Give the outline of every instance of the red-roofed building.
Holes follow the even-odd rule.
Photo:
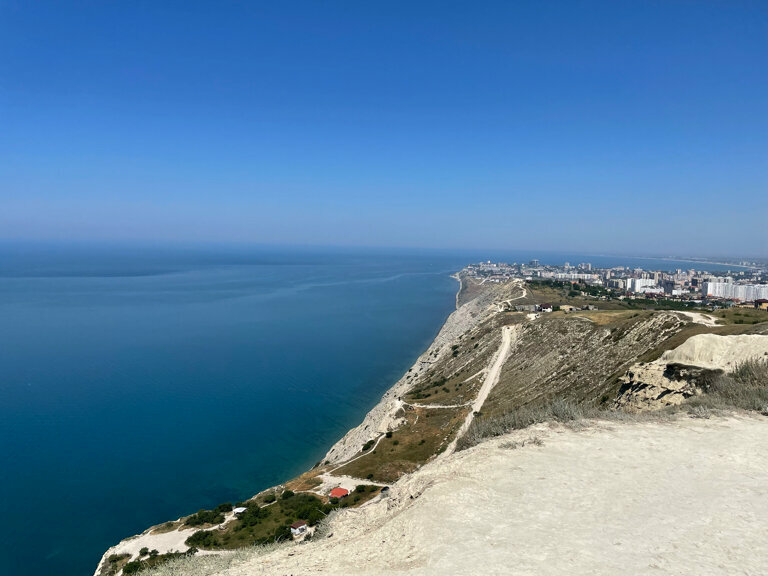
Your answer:
[[[349,491],[343,488],[338,487],[331,490],[330,495],[331,498],[340,498],[338,499],[345,497],[349,495]]]

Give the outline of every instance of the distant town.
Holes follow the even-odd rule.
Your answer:
[[[715,273],[692,268],[666,271],[624,267],[597,268],[587,261],[573,265],[566,261],[562,266],[544,265],[535,259],[525,263],[483,262],[467,266],[465,272],[471,277],[482,282],[506,282],[514,279],[582,285],[594,296],[603,299],[621,299],[669,300],[716,307],[747,306],[768,310],[768,268],[755,266],[741,270]]]

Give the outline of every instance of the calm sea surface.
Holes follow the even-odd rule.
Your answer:
[[[23,576],[78,576],[92,573],[104,549],[148,526],[226,501],[237,501],[303,471],[319,460],[333,443],[358,422],[430,342],[453,307],[457,283],[448,275],[469,262],[487,258],[523,261],[538,256],[543,263],[591,261],[595,266],[624,265],[670,269],[692,267],[692,263],[559,254],[458,254],[255,249],[250,250],[85,248],[0,245],[0,574]]]

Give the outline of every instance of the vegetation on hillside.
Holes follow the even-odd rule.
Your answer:
[[[236,519],[227,523],[223,529],[211,530],[200,530],[191,535],[186,542],[188,546],[203,549],[233,549],[251,545],[258,545],[291,540],[290,524],[303,519],[310,526],[314,526],[335,509],[358,506],[376,495],[380,488],[372,485],[362,485],[350,495],[339,500],[333,499],[327,501],[311,493],[295,493],[290,490],[283,491],[281,496],[262,506],[258,500],[251,500],[237,505],[246,508],[246,511],[238,515]]]

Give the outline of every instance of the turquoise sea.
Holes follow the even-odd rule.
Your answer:
[[[627,258],[535,253],[459,253],[328,249],[115,247],[10,244],[0,246],[0,518],[0,574],[19,576],[90,576],[105,548],[154,524],[226,501],[236,501],[306,470],[322,457],[331,444],[357,423],[428,345],[453,307],[457,283],[449,275],[469,262],[487,258],[522,261],[536,256],[544,263],[590,261],[594,264],[676,268],[692,264]]]

